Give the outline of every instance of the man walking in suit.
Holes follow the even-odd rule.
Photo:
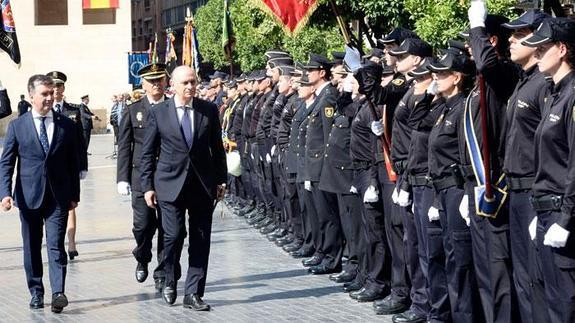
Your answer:
[[[157,229],[157,257],[158,265],[155,269],[153,275],[156,289],[160,292],[163,287],[165,274],[164,269],[163,245],[164,233],[161,223],[161,214],[158,210],[148,207],[144,198],[144,192],[141,188],[140,181],[141,152],[143,143],[148,126],[148,116],[150,110],[166,100],[164,93],[167,83],[167,73],[165,64],[151,64],[141,68],[138,73],[142,80],[142,84],[146,94],[141,100],[137,101],[124,110],[123,121],[119,127],[118,142],[117,177],[117,190],[120,195],[126,196],[132,193],[133,225],[133,232],[136,242],[136,246],[132,252],[137,262],[135,273],[136,280],[141,283],[147,279],[148,273],[148,264],[152,259],[152,244]],[[179,263],[177,266],[176,273],[179,269]]]
[[[21,95],[20,96],[20,101],[18,104],[18,116],[20,116],[29,111],[30,107],[31,107],[30,103],[25,100],[25,95],[23,94]]]
[[[90,101],[89,95],[85,95],[81,97],[82,102],[79,107],[81,117],[81,121],[83,130],[83,136],[85,144],[86,150],[87,152],[90,142],[91,136],[91,132],[93,128],[93,119],[100,120],[98,116],[97,116],[89,109],[88,105]],[[87,155],[91,155],[89,152]]]
[[[43,307],[44,288],[42,283],[43,267],[41,252],[44,224],[46,227],[46,240],[49,262],[49,270],[52,298],[51,311],[59,314],[69,303],[64,293],[67,260],[64,242],[68,215],[68,211],[76,208],[80,198],[79,159],[76,127],[72,121],[59,113],[52,111],[52,106],[54,99],[54,81],[47,75],[34,75],[29,79],[28,88],[33,109],[21,117],[13,120],[9,124],[4,144],[4,149],[0,163],[0,194],[3,210],[10,210],[15,203],[20,210],[21,227],[23,241],[24,263],[28,287],[32,296],[30,308],[35,309]],[[12,177],[17,164],[17,173],[14,190],[12,188]]]
[[[185,217],[187,209],[189,227],[188,270],[185,285],[184,307],[204,311],[210,310],[210,306],[202,300],[205,288],[210,245],[212,216],[216,202],[223,198],[227,179],[226,157],[221,136],[221,129],[217,106],[195,97],[197,80],[193,68],[181,66],[173,70],[171,84],[176,93],[173,98],[160,104],[149,112],[148,127],[142,149],[141,184],[148,207],[159,207],[162,214],[162,224],[164,229],[165,283],[162,295],[167,304],[172,304],[176,301],[177,274],[175,268],[179,262],[186,234]]]

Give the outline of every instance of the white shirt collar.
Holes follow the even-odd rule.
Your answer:
[[[149,97],[147,97],[148,100],[150,104],[156,105],[164,101],[165,100],[165,96],[163,96],[159,99],[161,100],[155,101],[154,101]]]
[[[38,113],[34,110],[33,109],[31,110],[32,116],[35,120],[36,119],[43,117],[49,118],[53,118],[53,112],[50,110],[47,114],[43,116]]]
[[[57,107],[55,106],[59,104],[60,108],[64,107],[63,106],[64,101],[59,101],[61,102],[54,102],[53,107]]]
[[[330,84],[329,80],[328,82],[327,80],[325,83],[320,86],[316,89],[315,94],[316,96],[320,96],[319,95],[324,88]]]
[[[174,95],[174,97],[173,97],[176,108],[184,106],[184,105],[191,108],[193,108],[193,97],[190,101],[187,105],[186,105],[181,101],[180,101],[178,97]]]

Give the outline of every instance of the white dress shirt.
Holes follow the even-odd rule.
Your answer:
[[[174,97],[174,103],[175,103],[178,120],[180,125],[182,124],[182,120],[184,113],[184,109],[182,108],[184,105],[175,95]],[[192,133],[194,133],[194,122],[193,103],[193,99],[185,106],[189,108],[189,112],[188,110],[191,126],[192,124]]]
[[[64,101],[60,101],[62,102],[54,102],[53,107],[53,109],[57,112],[61,113],[63,108]],[[59,105],[59,108],[56,108],[57,105]]]
[[[47,133],[48,141],[49,144],[51,144],[53,136],[54,130],[53,113],[54,112],[50,111],[44,116],[46,117],[45,121],[44,121]],[[31,111],[38,138],[40,138],[41,115],[36,112],[36,111],[32,109]]]

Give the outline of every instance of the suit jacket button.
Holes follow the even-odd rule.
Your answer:
[[[327,153],[326,155],[325,153],[324,157],[328,157]]]
[[[329,147],[329,143],[325,145],[327,146],[325,147]]]
[[[318,154],[315,154],[315,157],[318,157]]]
[[[342,165],[341,170],[344,170],[344,167]]]

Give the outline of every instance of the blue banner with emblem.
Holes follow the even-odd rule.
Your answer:
[[[149,64],[149,56],[147,52],[139,52],[135,53],[128,53],[129,79],[129,84],[136,86],[141,85],[141,79],[138,75],[139,69]]]

